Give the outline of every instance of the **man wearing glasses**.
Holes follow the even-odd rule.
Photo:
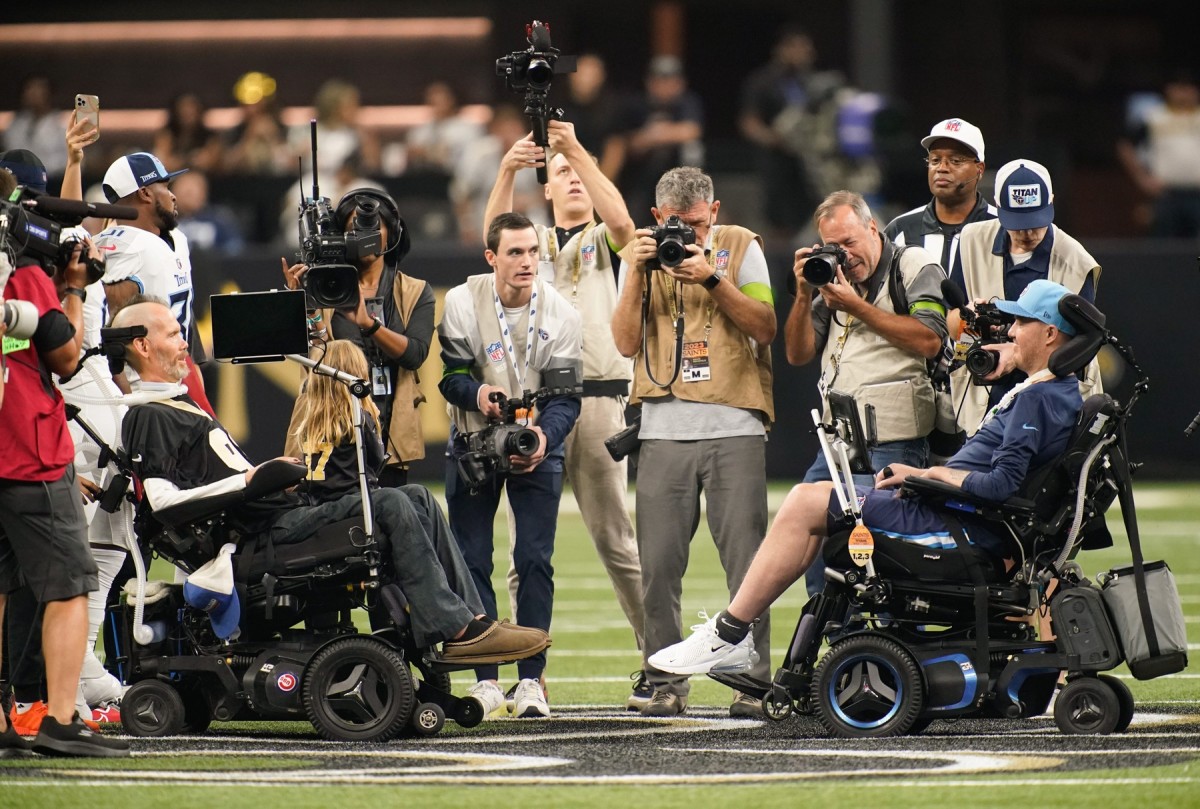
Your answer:
[[[985,168],[985,148],[983,136],[979,128],[960,118],[951,118],[938,123],[920,143],[927,151],[928,182],[933,198],[926,206],[916,208],[895,218],[885,229],[885,235],[897,245],[919,245],[940,258],[940,265],[949,272],[958,249],[959,234],[967,223],[990,220],[997,218],[997,209],[985,200],[978,190]]]

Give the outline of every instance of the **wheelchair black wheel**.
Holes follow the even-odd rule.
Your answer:
[[[453,717],[454,721],[463,728],[472,728],[480,724],[485,717],[484,707],[476,698],[469,696],[460,699]]]
[[[407,724],[412,716],[415,700],[413,685],[403,658],[388,645],[374,638],[358,636],[335,641],[317,653],[306,668],[303,679],[303,698],[306,714],[322,738],[339,741],[383,742],[394,738]]]
[[[785,692],[778,693],[773,689],[766,693],[762,699],[762,708],[766,717],[774,721],[783,721],[793,714],[794,708],[792,701]]]
[[[1054,717],[1057,725],[1063,733],[1075,735],[1105,735],[1114,731],[1121,719],[1121,706],[1117,695],[1111,685],[1094,677],[1079,677],[1067,683],[1059,692],[1055,702]]]
[[[416,707],[409,725],[414,735],[425,737],[436,735],[444,726],[446,719],[445,713],[441,707],[435,703],[421,703]]]
[[[842,738],[872,738],[903,735],[908,732],[923,710],[924,686],[920,669],[910,653],[900,644],[879,635],[868,634],[851,637],[835,644],[816,669],[812,685],[812,697],[819,721],[831,733]]]
[[[185,708],[182,698],[173,686],[161,681],[152,679],[138,682],[131,686],[123,698],[121,706],[123,729],[133,737],[159,737],[176,735],[183,729]]]
[[[1119,707],[1119,717],[1116,725],[1113,729],[1113,733],[1122,733],[1128,728],[1132,721],[1135,710],[1135,702],[1131,690],[1120,680],[1110,675],[1098,675],[1097,679],[1107,684],[1114,692],[1117,698]]]

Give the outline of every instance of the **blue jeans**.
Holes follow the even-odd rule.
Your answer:
[[[869,451],[870,463],[877,473],[891,463],[899,463],[924,469],[928,462],[928,443],[926,438],[913,439],[881,443]],[[818,554],[805,575],[806,588],[810,597],[825,589],[824,573],[825,567],[822,555]],[[832,478],[823,452],[819,452],[816,459],[806,473],[802,481],[806,483],[831,480]],[[870,487],[874,485],[873,475],[854,475],[854,483]]]
[[[492,583],[494,542],[493,527],[501,491],[506,491],[516,518],[516,540],[513,551],[513,562],[519,578],[516,621],[523,626],[550,630],[554,591],[552,558],[563,477],[561,456],[549,456],[530,473],[503,475],[487,481],[473,495],[459,476],[455,459],[449,458],[446,470],[446,496],[451,530],[460,548],[488,617],[497,618],[496,598]],[[517,663],[520,679],[539,679],[546,665],[545,651]],[[498,666],[476,667],[476,676],[481,680],[498,678]]]

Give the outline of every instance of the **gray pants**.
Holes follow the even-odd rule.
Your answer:
[[[648,440],[641,444],[637,485],[637,536],[642,569],[645,618],[645,656],[682,640],[680,601],[691,541],[700,522],[700,491],[705,493],[708,524],[720,556],[730,597],[737,591],[767,530],[767,507],[765,471],[765,443],[763,437],[748,436],[692,441]],[[765,611],[752,633],[761,661],[747,673],[762,680],[770,680],[769,613]],[[684,696],[690,691],[687,679],[645,667],[649,681],[656,689]]]
[[[385,557],[391,560],[391,571],[409,602],[414,643],[423,647],[453,638],[477,614],[483,613],[478,595],[465,564],[432,497],[411,497],[402,490],[385,488],[372,491],[371,497],[377,540]],[[362,514],[361,496],[356,493],[320,505],[297,508],[281,513],[269,528],[271,541],[282,544],[301,541],[312,535],[317,528]]]

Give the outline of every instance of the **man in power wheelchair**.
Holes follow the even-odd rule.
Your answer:
[[[447,713],[467,727],[484,718],[476,701],[450,697],[447,671],[487,663],[507,663],[536,654],[551,643],[546,632],[487,619],[458,550],[446,533],[430,529],[442,518],[433,499],[389,488],[371,492],[376,542],[365,543],[361,497],[357,492],[320,505],[307,505],[290,489],[306,475],[306,467],[288,458],[252,466],[218,422],[199,410],[178,385],[186,371],[187,346],[167,305],[148,299],[119,310],[114,328],[145,327],[146,335],[129,340],[124,358],[140,376],[140,393],[161,391],[162,399],[130,407],[122,426],[123,445],[144,493],[139,510],[138,540],[188,573],[232,551],[233,587],[213,585],[206,569],[202,594],[212,614],[186,606],[180,587],[166,588],[145,615],[128,615],[124,647],[116,655],[133,684],[126,696],[123,724],[133,734],[156,735],[204,728],[212,718],[309,718],[323,737],[381,742],[409,728],[425,733],[437,732]],[[373,635],[358,635],[349,614],[355,605],[371,608]],[[424,678],[417,692],[407,666],[416,666]],[[441,642],[441,653],[422,650]]]
[[[780,720],[795,710],[816,714],[827,731],[847,739],[917,733],[935,719],[975,715],[1017,717],[1039,715],[1048,708],[1063,671],[1068,681],[1055,702],[1055,720],[1065,733],[1103,733],[1124,730],[1133,716],[1133,695],[1119,679],[1101,674],[1128,659],[1136,677],[1149,678],[1186,667],[1186,643],[1178,644],[1179,626],[1159,631],[1150,661],[1134,665],[1137,632],[1119,631],[1144,621],[1146,635],[1155,635],[1148,607],[1123,622],[1108,588],[1120,577],[1112,573],[1102,596],[1069,561],[1079,549],[1112,545],[1102,514],[1119,495],[1134,555],[1138,599],[1147,603],[1145,576],[1155,565],[1142,566],[1125,449],[1124,420],[1145,382],[1130,353],[1105,331],[1103,314],[1051,281],[1036,281],[1014,302],[997,301],[997,306],[1016,317],[1002,351],[1001,370],[1019,368],[1030,377],[990,413],[975,436],[944,466],[923,470],[894,465],[878,472],[875,487],[841,492],[834,483],[800,484],[790,492],[729,608],[697,627],[691,637],[650,657],[651,666],[679,674],[706,673],[726,685],[762,698],[766,715]],[[748,626],[811,565],[824,544],[827,587],[805,605],[785,661],[770,684],[741,675],[757,658]],[[1084,368],[1105,341],[1113,345],[1140,375],[1129,404],[1122,409],[1107,395],[1093,396],[1082,407],[1074,371]],[[1047,607],[1058,639],[1039,639],[1029,616]],[[840,467],[848,481],[849,464],[842,443]],[[823,640],[830,651],[817,663]],[[1160,611],[1179,613],[1178,602]]]

